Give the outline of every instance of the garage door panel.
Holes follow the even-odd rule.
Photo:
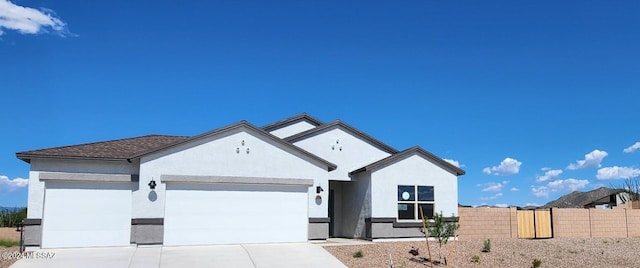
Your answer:
[[[45,203],[43,222],[43,229],[42,246],[46,248],[63,247],[111,246],[122,246],[130,244],[131,202],[131,183],[77,182],[46,182]]]
[[[308,215],[307,186],[243,185],[219,185],[183,184],[169,183],[167,189],[167,200],[165,212],[165,245],[172,245],[251,243],[286,242],[307,241]]]

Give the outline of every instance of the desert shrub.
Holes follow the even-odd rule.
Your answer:
[[[480,256],[476,255],[474,255],[473,257],[472,255],[471,262],[475,263],[479,263],[480,261]]]
[[[452,215],[452,221],[445,221],[444,217],[442,212],[439,213],[435,213],[433,219],[429,220],[423,218],[424,223],[427,227],[427,231],[429,236],[435,238],[438,243],[438,255],[441,261],[443,259],[442,252],[442,246],[448,243],[449,238],[454,236],[456,231],[459,227],[458,222],[459,218]]]
[[[482,252],[490,252],[491,250],[491,243],[490,239],[488,239],[484,241],[483,246]]]
[[[541,266],[542,261],[538,259],[534,259],[532,262],[532,266],[533,268],[537,268]]]
[[[5,208],[4,209],[0,209],[0,227],[15,227],[22,222],[24,218],[26,218],[27,211],[26,208],[17,209],[13,209]]]
[[[352,256],[355,258],[360,258],[364,257],[364,252],[363,254],[362,250],[359,250],[355,252],[355,254],[354,252]]]

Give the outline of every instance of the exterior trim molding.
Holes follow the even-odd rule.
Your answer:
[[[164,218],[134,218],[132,219],[131,220],[131,225],[164,225]]]
[[[138,181],[139,175],[123,174],[109,174],[87,173],[78,173],[56,172],[40,172],[39,177],[40,180],[65,181],[90,181],[113,182],[131,182]]]
[[[42,219],[26,218],[23,220],[23,224],[24,226],[28,226],[41,225],[42,223]]]
[[[214,183],[237,184],[256,184],[279,185],[306,186],[313,186],[313,179],[284,178],[270,178],[248,177],[219,176],[200,176],[178,175],[161,175],[160,180],[163,182],[181,182],[204,183]]]
[[[309,223],[330,223],[330,218],[326,217],[327,218],[309,218]]]
[[[392,223],[394,228],[422,228],[424,224],[420,221],[414,222],[402,222],[404,221],[399,222],[396,218],[386,217],[374,217],[372,218],[365,218],[365,223],[369,224],[370,223]],[[443,219],[447,222],[453,222],[455,218],[453,217],[443,217]],[[428,222],[430,226],[432,223]]]

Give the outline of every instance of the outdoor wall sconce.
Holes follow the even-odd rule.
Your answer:
[[[317,186],[316,189],[316,193],[319,194],[323,191],[324,191],[322,187],[321,186]]]
[[[250,149],[248,147],[246,150],[247,155],[248,154],[250,153]]]
[[[240,151],[239,147],[236,148],[236,153],[239,153]]]
[[[243,146],[245,145],[245,141],[243,139],[241,142],[242,147]]]
[[[152,178],[150,182],[149,181],[148,185],[152,191],[153,190],[154,190],[157,184],[156,183],[153,178]]]

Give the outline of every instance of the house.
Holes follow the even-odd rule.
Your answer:
[[[216,129],[193,137],[154,135],[20,152],[16,156],[30,164],[28,203],[28,214],[25,220],[25,245],[30,247],[51,248],[140,245],[154,244],[169,245],[193,245],[249,243],[296,242],[341,237],[371,239],[421,237],[420,206],[428,218],[440,210],[446,215],[458,215],[457,178],[465,172],[419,147],[399,151],[339,120],[325,124],[305,113],[259,128],[245,121]]]

